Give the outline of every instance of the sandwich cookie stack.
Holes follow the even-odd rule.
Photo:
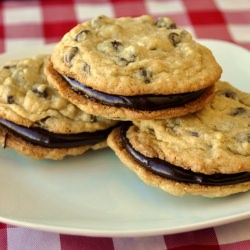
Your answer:
[[[101,16],[78,25],[68,32],[56,46],[52,54],[50,63],[46,69],[46,73],[50,83],[54,84],[62,96],[69,100],[84,111],[90,114],[103,116],[109,119],[124,120],[153,119],[163,119],[183,115],[200,109],[213,98],[214,83],[220,78],[221,70],[210,50],[194,41],[189,33],[185,30],[177,27],[175,23],[169,18],[160,18],[156,20],[149,16],[114,18]]]
[[[58,92],[53,86],[49,85],[46,77],[44,73],[44,68],[48,61],[49,56],[43,55],[31,58],[13,61],[7,63],[0,68],[0,139],[3,147],[13,148],[20,153],[33,158],[40,159],[45,158],[57,160],[69,155],[76,155],[81,154],[90,149],[99,149],[107,146],[106,141],[107,136],[113,127],[118,122],[87,114],[65,99],[60,96]]]
[[[201,110],[185,116],[161,120],[135,121],[133,125],[129,124],[124,125],[120,128],[114,129],[108,139],[108,144],[116,153],[120,160],[139,176],[143,181],[150,185],[157,187],[174,195],[181,196],[186,194],[199,195],[207,197],[221,197],[230,195],[236,193],[246,191],[250,189],[250,94],[239,91],[229,84],[225,82],[216,82],[216,95],[214,99]]]

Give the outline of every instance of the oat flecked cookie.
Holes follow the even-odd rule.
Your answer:
[[[44,73],[44,69],[49,57],[48,55],[39,55],[35,57],[13,61],[7,63],[0,68],[0,138],[2,146],[12,148],[24,155],[39,159],[43,158],[54,159],[60,159],[68,155],[74,155],[81,154],[90,149],[97,149],[106,147],[106,138],[109,131],[116,123],[115,121],[87,114],[65,99],[61,97],[57,90],[53,86],[49,85],[46,77]]]
[[[221,197],[240,192],[246,191],[250,189],[250,94],[242,92],[225,82],[218,82],[216,85],[216,95],[213,101],[207,105],[201,110],[185,116],[163,120],[139,121],[114,129],[108,138],[108,144],[115,152],[122,162],[138,175],[145,183],[159,188],[174,195],[181,196],[187,194],[200,195],[208,197]]]
[[[68,32],[56,46],[51,57],[51,62],[46,69],[46,73],[50,82],[58,88],[61,94],[83,110],[91,114],[102,115],[109,118],[121,120],[152,119],[178,116],[201,109],[204,105],[210,101],[213,95],[213,85],[220,77],[222,71],[210,50],[194,41],[190,33],[179,27],[169,18],[161,17],[156,20],[150,16],[110,18],[103,15],[78,25]]]

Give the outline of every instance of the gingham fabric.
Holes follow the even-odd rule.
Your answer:
[[[246,250],[250,249],[250,219],[222,226],[195,231],[169,235],[163,235],[148,237],[134,237],[125,238],[111,237],[107,238],[99,237],[92,237],[68,235],[38,231],[26,228],[16,227],[0,223],[0,250],[168,250],[223,250]]]
[[[174,19],[178,25],[187,28],[196,38],[209,38],[226,40],[250,49],[250,0],[143,0],[71,0],[21,1],[0,1],[0,52],[20,50],[33,46],[59,41],[65,32],[78,23],[101,14],[114,17],[127,16],[136,16],[144,14],[150,14],[154,16],[168,16]],[[128,250],[161,250],[165,249],[178,250],[194,250],[198,249],[217,250],[250,249],[250,219],[242,221],[201,230],[170,235],[162,235],[149,237],[125,238],[110,237],[110,238],[78,236],[68,235],[38,231],[27,228],[11,226],[0,222],[0,250],[32,249],[63,250],[69,249],[76,250]]]
[[[250,49],[250,4],[249,0],[168,0],[65,0],[21,1],[0,1],[0,52],[22,49],[31,45],[37,45],[59,41],[63,34],[79,22],[103,14],[114,17],[127,16],[136,16],[144,14],[150,14],[157,17],[163,15],[171,17],[176,21],[178,25],[186,28],[192,32],[195,37],[202,38],[209,38],[226,40],[233,42]]]

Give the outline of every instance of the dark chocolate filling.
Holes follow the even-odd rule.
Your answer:
[[[19,137],[35,145],[39,145],[43,147],[52,148],[64,148],[77,147],[87,145],[93,145],[106,139],[108,135],[114,127],[107,129],[94,132],[86,132],[75,134],[61,134],[53,133],[43,129],[39,128],[35,128],[33,127],[29,128],[22,126],[16,124],[7,120],[0,118],[0,126],[1,126],[14,135]]]
[[[169,162],[162,160],[158,158],[151,158],[144,155],[135,150],[131,144],[126,136],[126,132],[130,124],[125,124],[127,125],[122,125],[121,130],[121,141],[122,145],[133,158],[137,162],[148,170],[155,174],[165,178],[179,182],[182,182],[190,184],[196,184],[212,186],[220,186],[236,184],[244,182],[250,181],[250,172],[245,172],[234,174],[216,174],[208,175],[200,173],[192,172],[194,171],[184,169],[178,166],[174,165]]]
[[[71,87],[72,90],[79,94],[81,94],[92,101],[101,103],[105,105],[113,106],[118,107],[123,107],[131,109],[144,110],[152,111],[181,106],[194,100],[201,96],[207,89],[207,88],[198,91],[185,93],[181,94],[163,95],[151,95],[123,96],[107,94],[93,89],[69,77],[63,76]]]

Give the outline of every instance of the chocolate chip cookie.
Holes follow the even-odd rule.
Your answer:
[[[35,57],[13,61],[7,63],[0,68],[0,138],[2,146],[12,148],[16,150],[20,153],[38,159],[44,158],[53,159],[60,159],[68,155],[74,155],[81,154],[90,149],[97,149],[106,147],[106,138],[111,129],[117,122],[100,117],[87,114],[65,99],[61,97],[57,90],[53,86],[49,85],[46,77],[44,73],[44,68],[48,61],[49,55],[39,55]]]
[[[152,119],[179,116],[200,109],[212,99],[214,84],[220,77],[222,71],[210,50],[193,40],[191,34],[179,27],[169,18],[161,17],[156,20],[150,16],[110,18],[103,15],[78,25],[68,32],[56,46],[51,57],[51,61],[46,70],[49,81],[56,86],[61,94],[83,110],[91,114],[104,116],[109,118],[121,120]]]
[[[161,120],[135,121],[133,125],[128,123],[120,128],[116,128],[108,137],[108,145],[114,150],[121,161],[139,176],[146,183],[178,196],[187,194],[200,195],[208,197],[221,197],[240,192],[246,191],[250,189],[250,95],[235,88],[228,83],[219,81],[216,85],[216,95],[214,99],[200,111],[180,117]]]

